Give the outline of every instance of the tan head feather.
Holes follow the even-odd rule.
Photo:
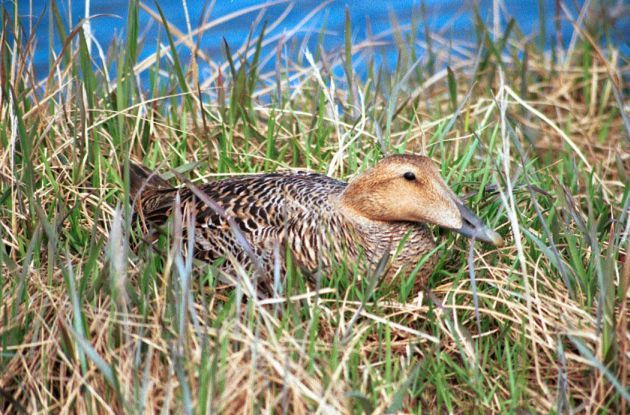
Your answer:
[[[354,212],[369,219],[379,221],[405,221],[429,223],[444,227],[456,229],[462,226],[462,218],[455,201],[458,200],[442,178],[436,165],[427,157],[415,155],[397,155],[384,158],[376,166],[362,174],[352,181],[342,195],[342,204]]]

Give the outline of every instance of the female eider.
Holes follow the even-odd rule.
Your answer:
[[[236,260],[245,270],[254,266],[266,276],[271,276],[278,266],[283,273],[285,252],[290,252],[294,263],[308,273],[322,272],[324,276],[337,264],[375,266],[386,257],[385,277],[390,280],[396,276],[406,276],[413,272],[422,258],[436,246],[428,225],[436,225],[497,246],[502,245],[503,240],[496,232],[486,227],[476,215],[472,213],[445,183],[436,166],[429,158],[417,155],[393,155],[383,159],[374,166],[348,183],[320,174],[309,172],[280,172],[243,176],[210,182],[199,187],[189,186],[175,188],[155,174],[136,164],[130,164],[130,192],[138,219],[154,225],[164,224],[170,216],[176,195],[180,196],[182,212],[194,212],[194,257],[210,262],[222,257],[228,258],[222,266],[225,271],[234,270]],[[434,256],[425,262],[416,277],[416,287],[423,288],[437,261]]]

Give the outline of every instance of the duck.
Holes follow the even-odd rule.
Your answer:
[[[180,209],[194,219],[194,226],[183,226],[185,233],[193,228],[194,257],[204,262],[215,263],[229,256],[220,266],[224,272],[234,272],[237,266],[257,272],[268,280],[278,271],[285,273],[286,256],[291,255],[292,262],[308,275],[329,275],[336,266],[356,267],[364,273],[380,267],[384,279],[391,281],[415,274],[415,288],[424,289],[437,263],[437,256],[432,254],[437,244],[429,226],[438,226],[498,247],[503,245],[502,237],[483,223],[445,183],[436,164],[428,156],[411,154],[385,156],[374,165],[348,182],[310,171],[283,171],[231,177],[197,186],[191,184],[175,187],[143,165],[133,162],[129,163],[130,193],[136,218],[146,226],[162,227],[173,213],[176,197]]]

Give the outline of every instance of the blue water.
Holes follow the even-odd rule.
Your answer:
[[[344,43],[345,9],[347,5],[351,19],[353,44],[369,37],[368,28],[373,36],[391,29],[393,18],[404,29],[403,34],[410,31],[412,11],[420,8],[419,1],[333,1],[318,11],[321,1],[299,0],[295,2],[281,2],[246,14],[219,25],[204,33],[200,43],[202,49],[213,61],[224,62],[222,41],[224,37],[233,52],[246,42],[249,33],[259,34],[264,20],[270,25],[288,11],[282,23],[266,32],[268,37],[285,33],[285,46],[283,50],[293,58],[306,47],[313,48],[324,27],[324,45],[327,52],[341,51]],[[473,23],[472,2],[425,0],[426,19],[420,19],[414,29],[423,34],[426,21],[431,32],[438,32],[446,39],[475,42],[475,34]],[[91,0],[91,27],[94,37],[105,53],[115,36],[124,40],[128,3],[120,0]],[[50,4],[41,0],[19,0],[18,9],[24,28],[34,26],[39,16],[43,16],[37,29],[37,40],[34,67],[38,78],[46,77],[49,69],[50,51]],[[511,16],[515,19],[519,30],[530,37],[532,42],[540,42],[541,19],[538,1],[505,1],[507,9],[501,10],[503,28]],[[562,39],[556,38],[555,0],[543,0],[545,37],[544,41],[546,46],[559,41],[567,45],[573,33],[572,25],[563,18],[558,23]],[[139,57],[140,61],[155,52],[159,24],[144,11],[139,10],[139,20],[143,42]],[[210,22],[239,10],[266,3],[249,0],[218,0],[212,7],[209,17]],[[161,0],[159,4],[170,23],[182,32],[188,32],[182,0]],[[65,22],[73,28],[85,15],[85,1],[62,0],[57,2]],[[193,30],[201,24],[205,1],[187,0],[188,10]],[[478,5],[483,18],[492,28],[492,0],[481,0]],[[394,66],[397,58],[396,47],[383,46],[376,49],[385,55],[385,65]],[[614,30],[622,35],[622,42],[627,41],[625,34],[630,28],[627,17]],[[300,31],[289,37],[289,32],[311,13],[312,17],[303,24]],[[178,52],[182,60],[190,59],[190,50],[180,45]],[[58,54],[62,48],[57,34],[53,38],[53,50]],[[265,48],[265,53],[273,53],[276,43]],[[574,6],[567,6],[574,17],[579,14]],[[147,5],[157,12],[155,3],[146,0]],[[167,44],[166,36],[161,29],[161,43]],[[394,36],[390,34],[383,39],[391,42]],[[3,0],[3,6],[7,7],[10,3]],[[418,46],[418,56],[424,51]]]

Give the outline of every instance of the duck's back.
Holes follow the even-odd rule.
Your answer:
[[[262,261],[262,265],[268,268],[273,266],[273,252],[283,251],[287,235],[303,234],[305,246],[320,232],[320,222],[326,222],[335,210],[332,201],[347,187],[345,183],[320,174],[304,171],[271,173],[236,177],[210,182],[198,188],[225,212],[219,212],[198,198],[189,187],[171,188],[160,179],[152,182],[147,172],[143,170],[140,175],[132,170],[131,179],[132,197],[142,186],[139,180],[147,183],[139,198],[138,213],[144,221],[159,225],[164,223],[171,214],[176,196],[179,192],[183,212],[193,212],[195,223],[195,256],[209,262],[231,253],[241,264],[249,265],[250,259],[244,250],[233,225],[236,224],[251,245],[252,250]],[[318,255],[313,252],[307,256]]]
[[[236,177],[215,181],[199,186],[200,190],[223,209],[225,213],[235,218],[246,232],[252,231],[259,227],[274,226],[283,226],[287,215],[311,214],[325,212],[330,206],[330,197],[340,194],[348,184],[320,174],[303,171],[282,172]],[[146,220],[156,224],[161,224],[169,218],[177,192],[183,204],[192,201],[196,202],[197,216],[200,225],[206,222],[214,222],[221,214],[194,196],[194,192],[188,187],[177,188],[161,186],[155,187],[147,186],[140,197],[142,214]]]

